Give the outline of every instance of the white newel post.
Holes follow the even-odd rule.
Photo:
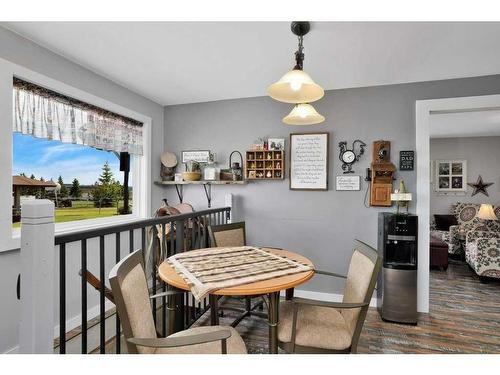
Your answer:
[[[54,326],[54,204],[50,201],[45,199],[29,201],[22,204],[21,233],[21,318],[19,333],[19,343],[20,353],[53,353]]]
[[[225,196],[225,206],[231,208],[227,222],[230,223],[232,222],[233,214],[233,208],[234,210],[233,203],[233,194],[231,193],[226,193]]]

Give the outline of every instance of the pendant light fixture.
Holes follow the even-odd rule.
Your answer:
[[[287,116],[283,118],[283,122],[289,125],[309,125],[318,124],[324,122],[325,117],[318,113],[312,105],[305,103],[296,104],[292,110]]]
[[[292,32],[298,37],[298,49],[295,53],[296,64],[292,70],[287,73],[277,82],[268,87],[268,92],[269,96],[276,100],[283,102],[296,104],[289,115],[284,118],[283,122],[294,125],[310,125],[320,123],[325,120],[324,116],[320,115],[309,103],[319,100],[324,96],[324,91],[322,87],[315,83],[309,75],[303,71],[303,63],[304,59],[303,46],[303,37],[310,31],[310,22],[292,22],[291,27]]]

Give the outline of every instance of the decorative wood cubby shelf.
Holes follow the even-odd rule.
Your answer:
[[[245,169],[245,178],[248,180],[279,180],[284,179],[285,169],[285,165],[284,150],[251,150],[246,152]]]

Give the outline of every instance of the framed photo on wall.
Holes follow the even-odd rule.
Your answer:
[[[328,190],[328,161],[329,133],[326,132],[322,133],[291,133],[289,146],[290,150],[290,190],[299,190],[322,191]]]
[[[465,192],[467,189],[467,164],[466,160],[435,160],[435,171],[436,175],[435,182],[435,190],[438,192]]]
[[[285,139],[283,138],[269,138],[268,141],[268,149],[271,150],[284,150],[285,146]]]

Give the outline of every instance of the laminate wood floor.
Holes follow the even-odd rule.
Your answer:
[[[494,281],[487,284],[481,284],[478,277],[465,263],[452,260],[447,271],[432,270],[430,274],[430,314],[420,314],[418,326],[382,322],[376,308],[370,308],[361,336],[358,348],[359,353],[500,353],[500,282]],[[258,318],[245,319],[236,327],[246,344],[250,354],[268,353],[268,329],[266,321]],[[226,307],[243,307],[243,301],[231,299],[221,304],[225,314],[220,319],[220,325],[229,325],[238,314],[233,311]],[[196,322],[195,326],[211,324],[209,311]],[[110,340],[106,346],[106,353],[114,353],[114,340]],[[124,341],[121,350],[126,351]]]
[[[383,322],[375,308],[370,308],[361,336],[358,351],[362,353],[500,353],[500,283],[495,281],[482,285],[473,271],[464,263],[452,260],[447,271],[432,270],[430,278],[430,314],[420,314],[418,326],[398,324]],[[250,353],[266,353],[268,349],[268,331],[266,322],[258,317],[242,321],[237,329],[246,343]],[[223,325],[228,325],[237,314],[227,309],[219,322]],[[198,320],[197,325],[209,325],[209,313]],[[222,306],[241,305],[238,301],[228,300]]]

